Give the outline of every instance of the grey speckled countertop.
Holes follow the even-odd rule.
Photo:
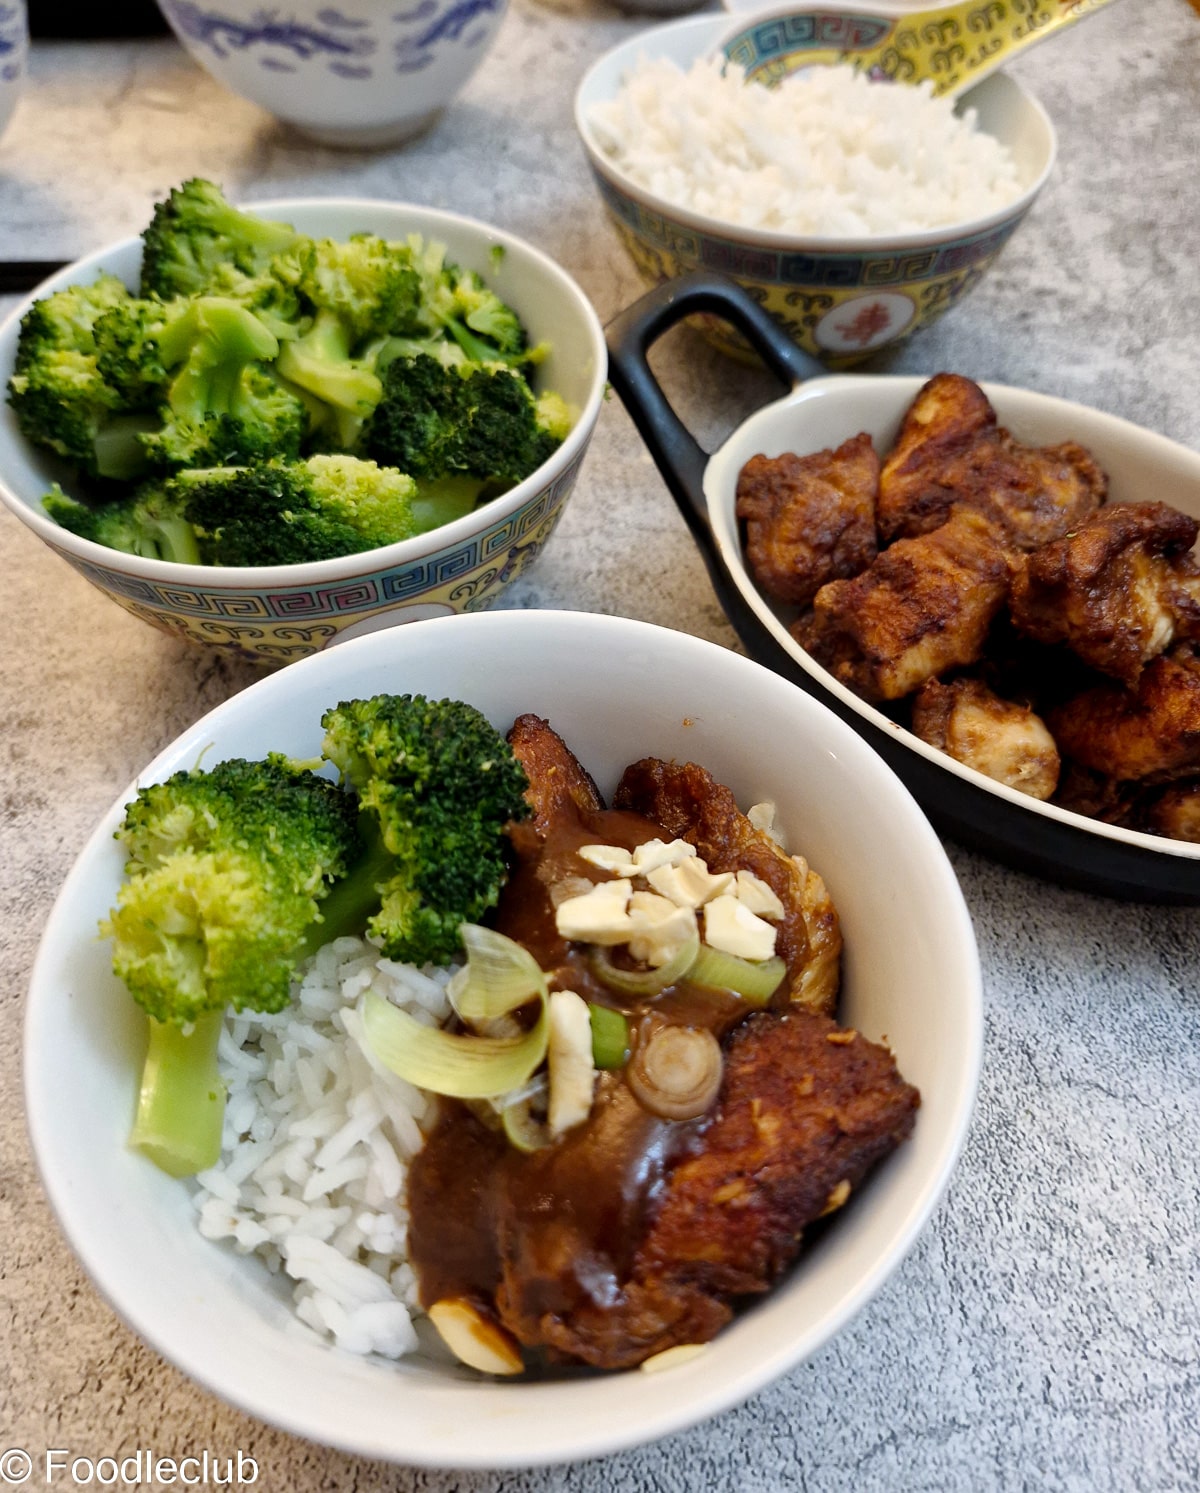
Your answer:
[[[252,1453],[269,1490],[701,1490],[1180,1490],[1200,1488],[1200,912],[1118,905],[1030,880],[954,845],[949,848],[978,931],[986,983],[986,1057],[977,1115],[950,1192],[911,1255],[873,1303],[825,1350],[748,1404],[686,1435],[594,1464],[500,1477],[421,1473],[353,1460],[247,1420],[183,1378],[130,1335],[81,1275],[44,1202],[23,1132],[19,1038],[27,975],[50,902],[95,820],[152,755],[199,715],[251,681],[252,673],[158,634],[106,601],[4,513],[0,707],[3,798],[0,906],[0,1447],[63,1448],[94,1457],[152,1445],[164,1454],[203,1447]],[[493,57],[431,133],[403,150],[338,154],[305,144],[211,82],[172,41],[37,44],[28,91],[0,148],[0,258],[70,257],[139,228],[157,194],[192,173],[220,179],[234,197],[319,193],[390,197],[455,208],[532,238],[574,273],[606,320],[641,289],[593,195],[571,121],[571,93],[588,61],[643,22],[600,7],[553,10],[514,0]],[[1015,65],[1046,104],[1061,135],[1055,178],[990,278],[942,323],[880,366],[925,374],[947,368],[1092,403],[1200,449],[1200,15],[1184,0],[1122,0]],[[510,594],[510,604],[620,612],[736,646],[680,519],[618,401],[607,404],[576,494],[544,559]],[[658,361],[676,403],[708,445],[774,391],[761,377],[732,366],[681,330],[664,341]]]

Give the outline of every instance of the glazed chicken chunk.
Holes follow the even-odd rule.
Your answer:
[[[967,506],[1003,530],[1009,543],[1019,550],[1033,549],[1063,534],[1105,499],[1106,478],[1087,450],[1073,442],[1041,448],[1023,445],[997,424],[996,412],[978,385],[959,375],[942,373],[923,386],[905,416],[899,435],[881,469],[877,521],[882,541],[918,535],[939,527],[951,512]]]
[[[994,528],[977,513],[961,509],[937,530],[916,538],[895,541],[858,577],[829,583],[816,594],[811,617],[804,617],[792,628],[798,642],[843,683],[868,700],[899,700],[944,671],[972,665],[981,653],[988,630],[1007,598],[1009,584],[1006,551]]]
[[[1090,667],[1134,687],[1148,661],[1165,651],[1174,640],[1200,637],[1200,571],[1189,553],[1200,531],[1200,522],[1163,503],[1114,503],[1098,510],[1067,535],[1022,558],[1014,566],[1010,612],[1017,629],[1040,643],[1065,644]]]
[[[1182,646],[1151,661],[1142,671],[1135,689],[1127,689],[1115,682],[1106,682],[1081,693],[1049,712],[1047,722],[1062,752],[1090,770],[1116,781],[1139,780],[1161,775],[1176,775],[1200,767],[1200,664],[1190,648]]]
[[[870,564],[876,555],[875,502],[881,465],[868,435],[860,434],[833,450],[827,449],[802,457],[789,453],[773,458],[756,454],[741,470],[737,483],[736,514],[746,525],[746,553],[749,564],[763,589],[779,599],[807,607],[820,586],[831,580],[853,576]]]
[[[806,1227],[846,1202],[871,1168],[911,1134],[919,1101],[917,1091],[899,1076],[889,1051],[813,1012],[798,1009],[783,1018],[755,1015],[737,1027],[728,1043],[722,1091],[700,1143],[668,1170],[625,1266],[606,1292],[547,1290],[544,1272],[591,1259],[595,1246],[573,1229],[571,1217],[530,1219],[507,1207],[499,1211],[497,1241],[501,1277],[495,1301],[501,1322],[525,1346],[549,1349],[552,1357],[607,1368],[630,1367],[674,1345],[706,1341],[731,1319],[736,1300],[765,1292],[795,1259]],[[589,1139],[603,1161],[607,1138],[603,1121]],[[584,1274],[594,1280],[608,1272],[595,1260]]]
[[[677,764],[646,758],[625,770],[614,797],[615,807],[633,809],[664,827],[671,835],[688,840],[713,872],[747,868],[769,885],[785,906],[784,917],[778,921],[776,950],[787,963],[792,1001],[827,1014],[834,1012],[840,981],[841,932],[837,916],[823,880],[802,857],[788,856],[768,834],[756,828],[740,810],[731,791],[714,780],[707,770],[694,764]]]
[[[1053,738],[1042,719],[1028,706],[1003,699],[981,680],[961,677],[945,684],[933,679],[925,684],[913,700],[912,729],[921,740],[991,778],[1041,801],[1050,798],[1057,786],[1061,760]]]

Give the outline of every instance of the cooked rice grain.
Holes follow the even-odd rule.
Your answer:
[[[244,1014],[228,1019],[218,1054],[228,1090],[221,1161],[195,1179],[200,1232],[210,1240],[229,1240],[240,1253],[252,1253],[292,1280],[295,1311],[310,1328],[348,1350],[397,1358],[417,1347],[413,1318],[418,1309],[415,1280],[406,1257],[407,1215],[403,1196],[408,1162],[420,1146],[432,1110],[427,1096],[383,1067],[362,1041],[361,1003],[370,989],[433,1025],[450,1014],[445,989],[451,970],[428,973],[389,961],[363,940],[346,937],[323,948],[305,970],[292,1005],[276,1015]]]
[[[999,141],[977,129],[974,110],[956,116],[954,100],[933,97],[930,83],[914,85],[873,82],[847,65],[819,66],[793,75],[774,88],[746,82],[743,70],[715,59],[699,59],[686,72],[671,60],[641,58],[614,98],[594,106],[588,120],[602,151],[638,185],[680,208],[740,226],[804,237],[876,237],[923,231],[971,220],[1009,205],[1023,190],[1012,155]]]

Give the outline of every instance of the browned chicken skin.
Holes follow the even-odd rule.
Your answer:
[[[1042,719],[1026,705],[1003,699],[979,679],[959,678],[945,684],[933,679],[923,686],[913,701],[912,730],[920,739],[987,776],[1039,800],[1049,799],[1057,786],[1061,761],[1053,738]]]
[[[767,834],[755,828],[740,810],[731,791],[694,763],[681,765],[646,758],[625,770],[614,797],[615,807],[630,808],[663,826],[670,837],[687,839],[714,872],[747,868],[773,888],[786,910],[777,924],[776,952],[786,960],[792,998],[829,1015],[834,1011],[840,980],[841,935],[837,917],[821,878],[798,858],[788,856]]]
[[[688,987],[686,980],[644,1004],[632,1025],[634,1049],[649,1022],[705,1025],[725,1050],[720,1089],[710,1109],[692,1119],[670,1120],[641,1104],[620,1068],[599,1074],[589,1118],[541,1150],[519,1152],[479,1112],[450,1100],[409,1171],[410,1251],[424,1304],[467,1300],[536,1359],[610,1369],[628,1368],[671,1346],[708,1341],[730,1319],[739,1301],[767,1290],[796,1257],[809,1224],[844,1204],[869,1170],[912,1132],[920,1095],[899,1076],[889,1051],[793,1000],[786,983],[770,1009],[756,1012],[731,993]],[[645,759],[626,771],[613,810],[603,809],[588,776],[545,720],[526,715],[513,730],[513,745],[527,770],[535,816],[513,840],[519,860],[497,914],[499,927],[544,930],[530,945],[543,968],[550,886],[594,827],[628,836],[640,822],[668,837],[686,835],[712,868],[746,867],[770,883],[787,907],[785,936],[797,965],[820,967],[821,1002],[835,997],[840,936],[823,882],[742,817],[731,794],[700,768]],[[587,978],[587,960],[552,948],[556,982]]]
[[[749,459],[738,476],[735,515],[746,523],[746,557],[760,585],[772,596],[805,607],[825,582],[855,575],[872,561],[876,555],[875,504],[881,466],[869,436],[863,433],[837,447],[801,457],[788,453],[772,459],[760,454]]]
[[[1200,522],[1162,503],[1112,503],[1090,516],[1069,534],[1018,560],[1014,567],[1010,613],[1017,628],[1040,643],[1068,645],[1087,665],[1128,685],[1135,686],[1145,664],[1177,639],[1200,635],[1200,604],[1195,593],[1200,576],[1189,554],[1200,530]]]
[[[1152,661],[1144,668],[1135,691],[1108,681],[1082,693],[1049,712],[1048,724],[1062,752],[1086,768],[1120,782],[1175,775],[1200,767],[1200,664],[1189,648],[1181,647]]]
[[[1004,532],[1008,543],[1016,549],[1032,549],[1059,536],[1104,501],[1107,482],[1101,470],[1086,450],[1072,441],[1044,449],[1023,445],[996,424],[996,414],[979,385],[959,375],[942,373],[925,383],[907,412],[896,441],[881,469],[877,522],[882,542],[925,533],[940,526],[953,511],[966,507],[978,512]]]
[[[627,1367],[679,1343],[707,1341],[731,1318],[737,1299],[767,1291],[797,1256],[805,1228],[846,1201],[872,1167],[911,1134],[920,1097],[898,1074],[890,1052],[812,1012],[796,1010],[785,1016],[753,1016],[736,1028],[727,1046],[724,1082],[717,1106],[675,1165],[668,1170],[626,1273],[591,1299],[582,1291],[570,1312],[529,1310],[536,1297],[524,1272],[527,1221],[511,1211],[502,1218],[499,1247],[502,1281],[497,1300],[501,1320],[525,1346],[549,1347],[556,1356],[609,1368]],[[579,1250],[578,1239],[562,1241],[562,1249]]]
[[[958,511],[938,529],[914,539],[899,540],[881,553],[869,568],[854,579],[831,582],[817,593],[812,613],[793,628],[796,639],[842,682],[869,700],[898,700],[928,680],[950,669],[969,666],[979,658],[990,625],[1003,606],[1008,592],[1008,560],[999,536],[988,522],[972,511]]]

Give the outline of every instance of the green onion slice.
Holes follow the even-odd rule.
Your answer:
[[[757,1006],[765,1006],[779,986],[787,971],[786,962],[778,955],[762,961],[750,961],[703,944],[687,974],[688,981],[696,984],[731,990],[748,1003]]]
[[[546,1120],[534,1115],[531,1099],[525,1098],[505,1107],[501,1116],[504,1131],[507,1139],[518,1150],[527,1154],[543,1149],[551,1143],[552,1138]]]
[[[465,1022],[478,1023],[508,1014],[534,999],[545,1001],[548,991],[546,978],[531,953],[519,943],[494,930],[479,925],[464,923],[459,930],[467,957],[466,965],[452,977],[447,988],[450,1000],[456,1012]]]
[[[610,989],[622,994],[638,997],[647,997],[659,993],[688,974],[701,946],[697,929],[665,963],[657,968],[629,969],[614,964],[609,948],[599,945],[592,945],[589,950],[589,964],[597,979]]]
[[[446,1096],[467,1099],[494,1098],[524,1086],[547,1055],[549,1027],[547,1001],[543,998],[538,1021],[520,1037],[483,1037],[426,1026],[370,990],[364,999],[363,1016],[366,1040],[377,1057],[391,1070],[414,1085]]]
[[[628,1056],[630,1046],[628,1021],[620,1011],[589,1001],[589,1017],[591,1029],[593,1062],[597,1069],[615,1069],[624,1066]]]

